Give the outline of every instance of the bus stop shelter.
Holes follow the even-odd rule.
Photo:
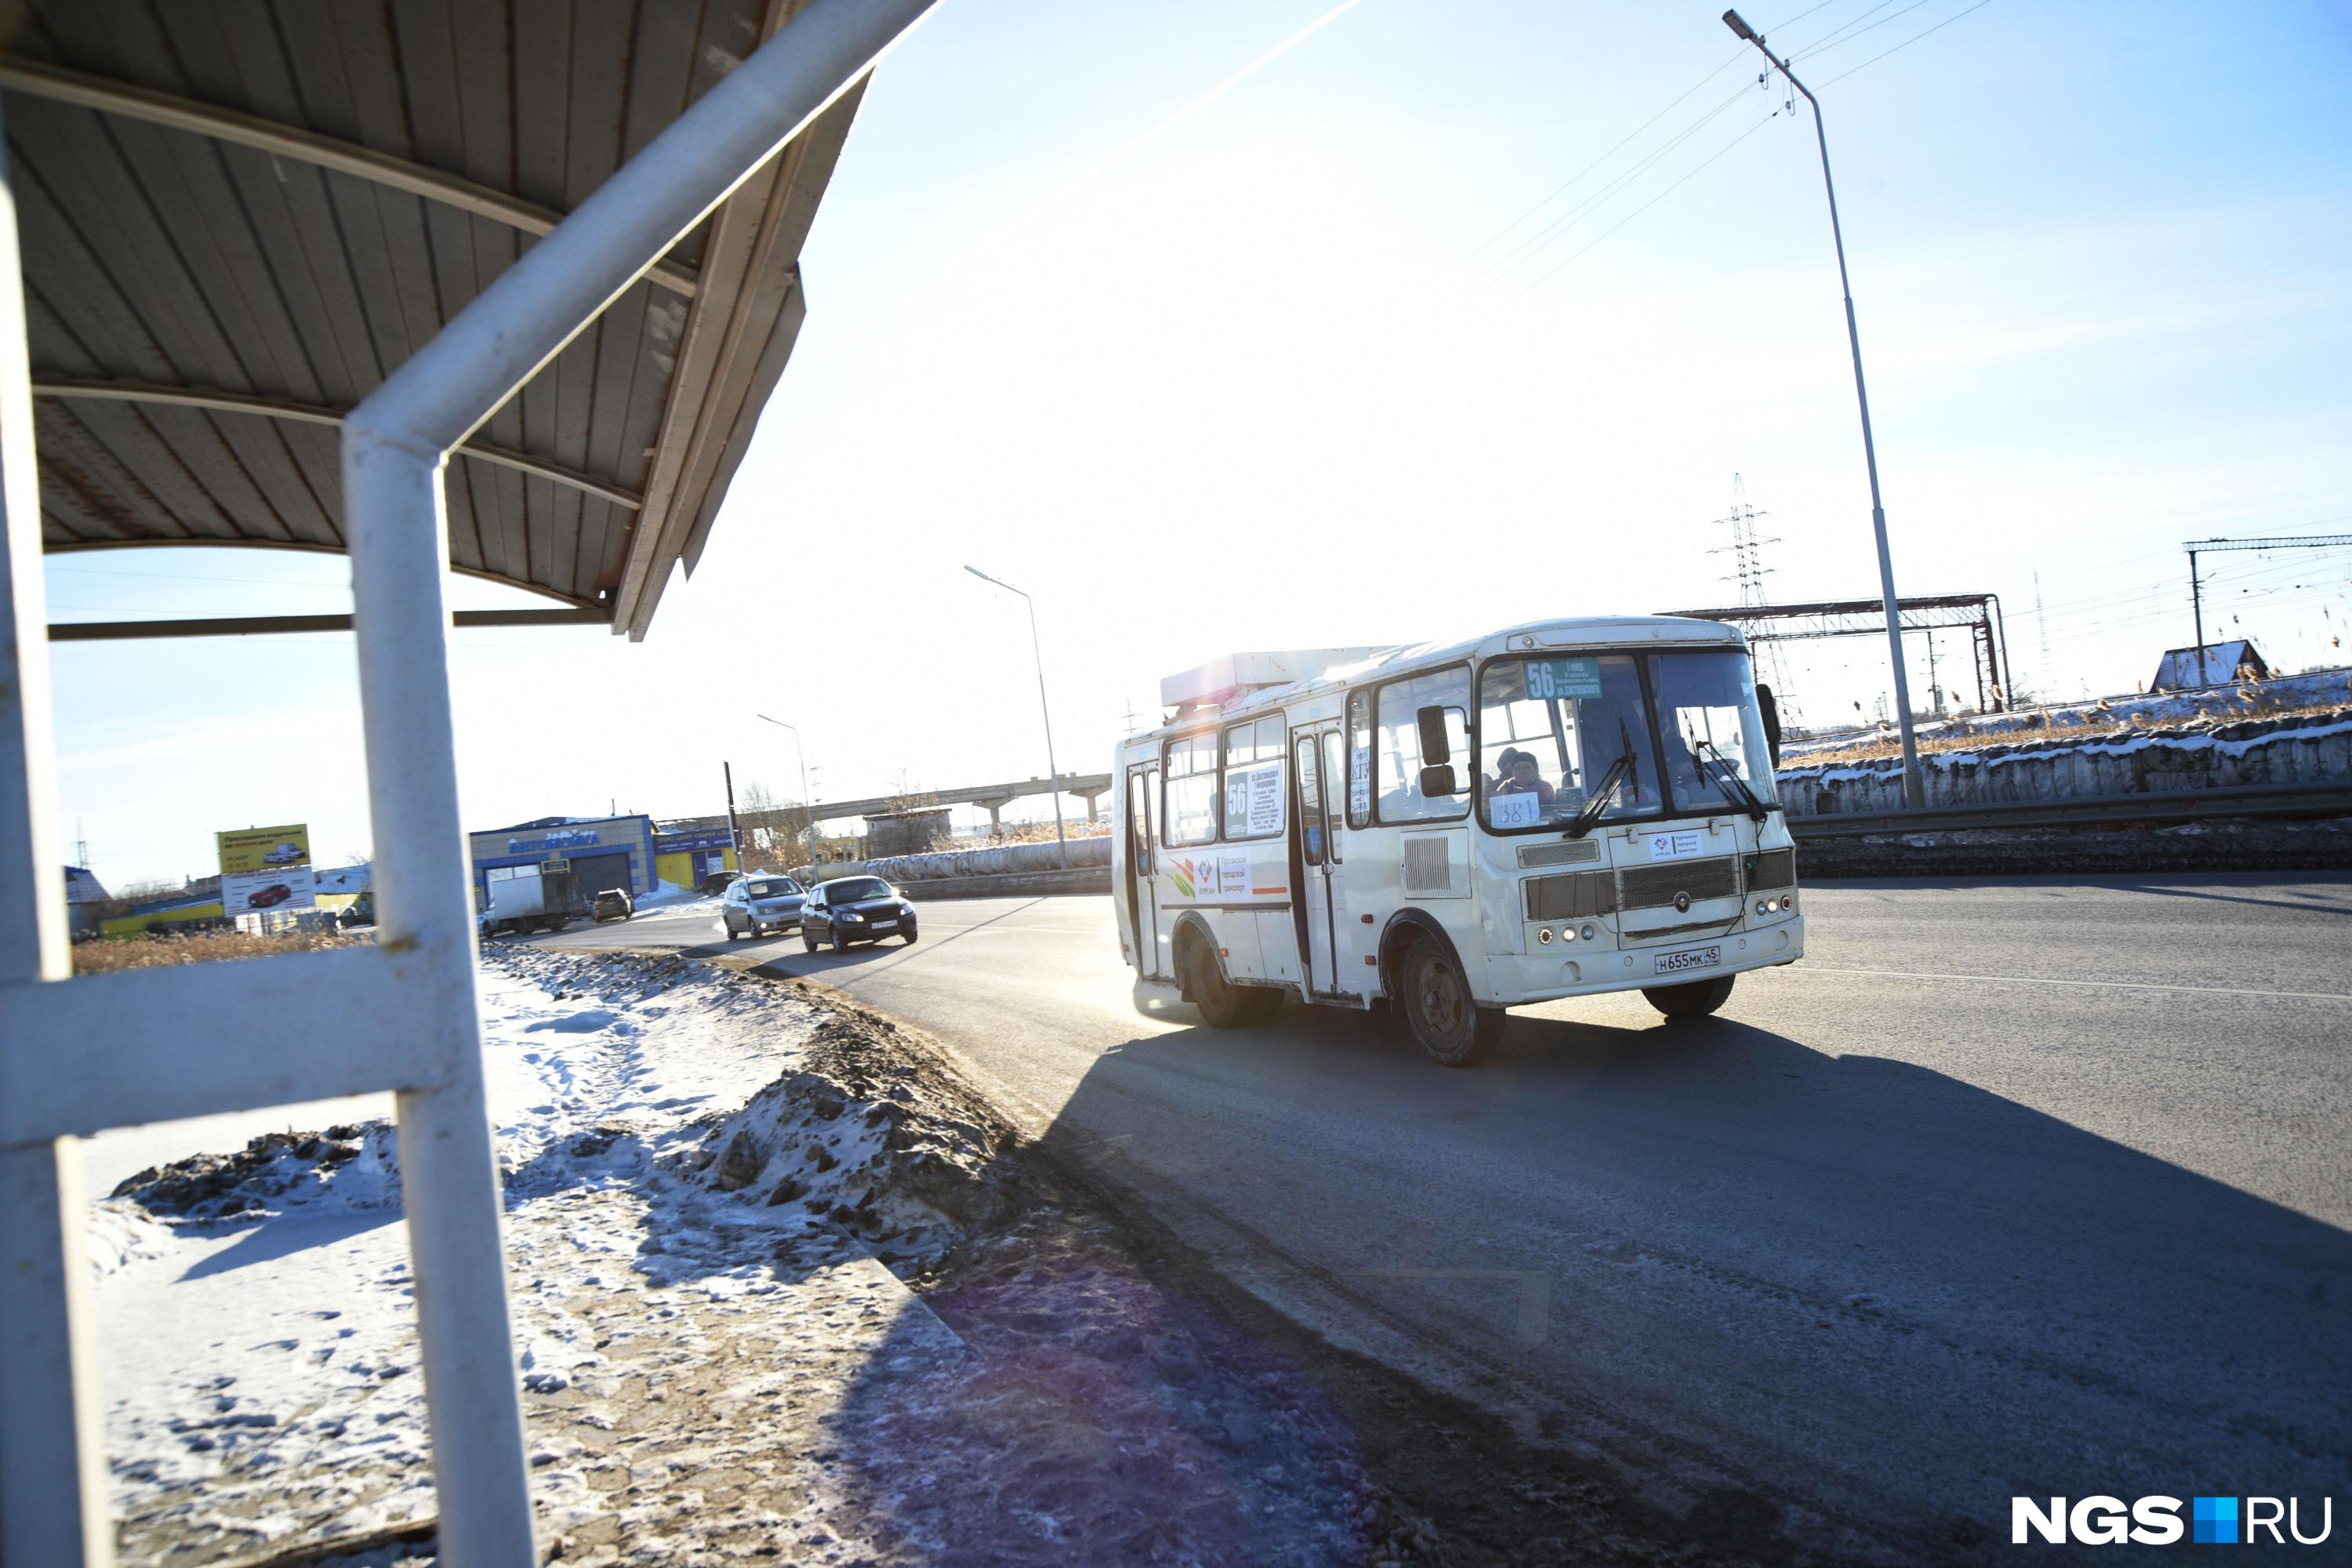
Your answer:
[[[112,1561],[83,1242],[79,1139],[106,1128],[366,1092],[394,1092],[444,1563],[536,1563],[474,987],[475,933],[450,721],[446,578],[453,570],[538,595],[546,607],[457,614],[455,624],[597,623],[641,639],[676,566],[693,567],[803,318],[800,253],[873,64],[931,0],[422,0],[272,5],[247,0],[33,0],[0,41],[6,163],[0,225],[0,1561],[52,1565]],[[356,636],[380,928],[374,946],[69,979],[47,647],[51,640],[333,630]],[[352,559],[354,615],[47,626],[42,552],[163,545],[337,551]],[[296,1037],[269,1025],[297,1008],[318,1024]]]

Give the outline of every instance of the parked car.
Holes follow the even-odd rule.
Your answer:
[[[294,844],[282,842],[262,856],[261,860],[264,865],[274,866],[296,863],[305,859],[305,852],[300,847]]]
[[[357,896],[352,904],[342,910],[338,917],[339,922],[345,929],[363,924],[373,925],[376,921],[372,890],[363,890]]]
[[[607,889],[599,891],[594,897],[592,908],[593,919],[599,923],[614,919],[625,921],[632,917],[634,910],[633,900],[626,890],[619,889]]]
[[[258,910],[270,908],[292,897],[292,889],[289,885],[280,883],[272,885],[250,894],[247,899],[248,909]]]
[[[811,891],[802,913],[801,929],[805,950],[814,952],[821,941],[829,942],[835,952],[843,952],[854,942],[877,942],[892,935],[911,945],[918,938],[917,917],[913,907],[898,889],[877,876],[856,876],[826,880]]]
[[[803,915],[804,891],[793,878],[753,872],[739,879],[727,890],[721,901],[722,921],[729,941],[736,940],[740,934],[755,938],[802,925]]]
[[[730,869],[719,869],[708,873],[699,883],[699,890],[706,895],[722,895],[730,886],[744,875],[742,871]]]

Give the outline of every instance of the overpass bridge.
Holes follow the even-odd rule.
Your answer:
[[[1024,781],[925,791],[841,802],[817,802],[811,809],[812,817],[818,822],[889,814],[913,809],[960,805],[980,805],[990,813],[992,832],[999,829],[1001,811],[1015,799],[1061,794],[1077,797],[1086,803],[1089,821],[1097,818],[1099,798],[1113,786],[1108,773],[1084,775],[1062,775],[1056,782],[1036,777]]]
[[[1035,776],[1028,780],[934,790],[835,802],[815,802],[809,812],[816,823],[887,815],[914,809],[961,805],[976,805],[989,811],[992,833],[1001,830],[1001,810],[1016,799],[1062,794],[1085,801],[1089,822],[1098,817],[1099,798],[1112,788],[1112,775],[1106,773],[1060,776],[1057,782]],[[697,817],[662,824],[666,831],[725,828],[726,817]]]

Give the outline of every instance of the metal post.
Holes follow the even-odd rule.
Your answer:
[[[1726,11],[1723,19],[1735,34],[1754,45],[1807,100],[1814,115],[1853,359],[1872,500],[1873,521],[1885,612],[1892,658],[1895,695],[1904,765],[1904,790],[1906,805],[1916,808],[1925,805],[1924,775],[1918,755],[1907,688],[1907,674],[1866,393],[1857,327],[1826,144],[1825,130],[1818,100],[1767,47],[1764,38],[1740,18],[1736,11]]]
[[[2195,651],[2198,668],[2197,683],[2200,687],[2210,684],[2201,623],[2201,599],[2197,563],[2198,551],[2191,547],[2188,552],[2191,578]]]
[[[468,860],[458,806],[443,587],[448,549],[442,452],[422,452],[377,428],[363,403],[342,437],[344,489],[382,945],[411,954],[425,983],[412,997],[412,1021],[437,1065],[438,1086],[401,1091],[395,1102],[404,1203],[416,1283],[418,1324],[437,1499],[439,1550],[452,1563],[528,1563],[534,1552],[517,1374],[510,1343],[496,1154],[482,1078]]]
[[[808,868],[812,882],[817,878],[817,840],[814,828],[814,802],[810,795],[804,750],[801,733],[795,725],[761,714],[756,716],[767,721],[790,730],[794,736],[802,788],[802,796],[809,858]]]
[[[343,476],[383,947],[413,953],[428,982],[414,1002],[445,1076],[437,1086],[402,1092],[397,1108],[438,1502],[440,1554],[452,1568],[535,1563],[516,1373],[509,1334],[495,1156],[482,1089],[467,854],[457,811],[442,583],[448,563],[443,472],[447,455],[694,226],[863,73],[927,9],[930,0],[814,0],[789,26],[718,82],[400,366],[345,419]]]
[[[1033,656],[1035,660],[1049,765],[1049,783],[1052,786],[1060,866],[1066,871],[1071,868],[1058,783],[1059,775],[1054,753],[1050,724],[1050,710],[1042,667],[1042,650],[1038,637],[1034,596],[968,564],[965,569],[972,574],[1022,596],[1027,602],[1033,637]]]
[[[722,760],[722,770],[730,839],[730,850],[735,854],[738,870],[748,868],[743,866],[741,835],[731,784],[731,765]]]
[[[79,1139],[42,1138],[0,1148],[0,1562],[104,1568],[113,1561],[95,1352],[89,1334],[89,1279],[83,1240],[86,1208]],[[17,232],[8,173],[0,166],[0,521],[5,535],[0,552],[0,984],[65,981],[70,970],[56,815],[53,731],[39,509]],[[19,1027],[0,1032],[0,1052],[31,1053],[40,1047]]]

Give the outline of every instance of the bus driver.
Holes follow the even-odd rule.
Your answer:
[[[1529,752],[1507,747],[1496,759],[1500,781],[1492,793],[1498,795],[1534,794],[1541,804],[1548,806],[1554,803],[1556,792],[1553,785],[1540,777],[1538,760]]]

